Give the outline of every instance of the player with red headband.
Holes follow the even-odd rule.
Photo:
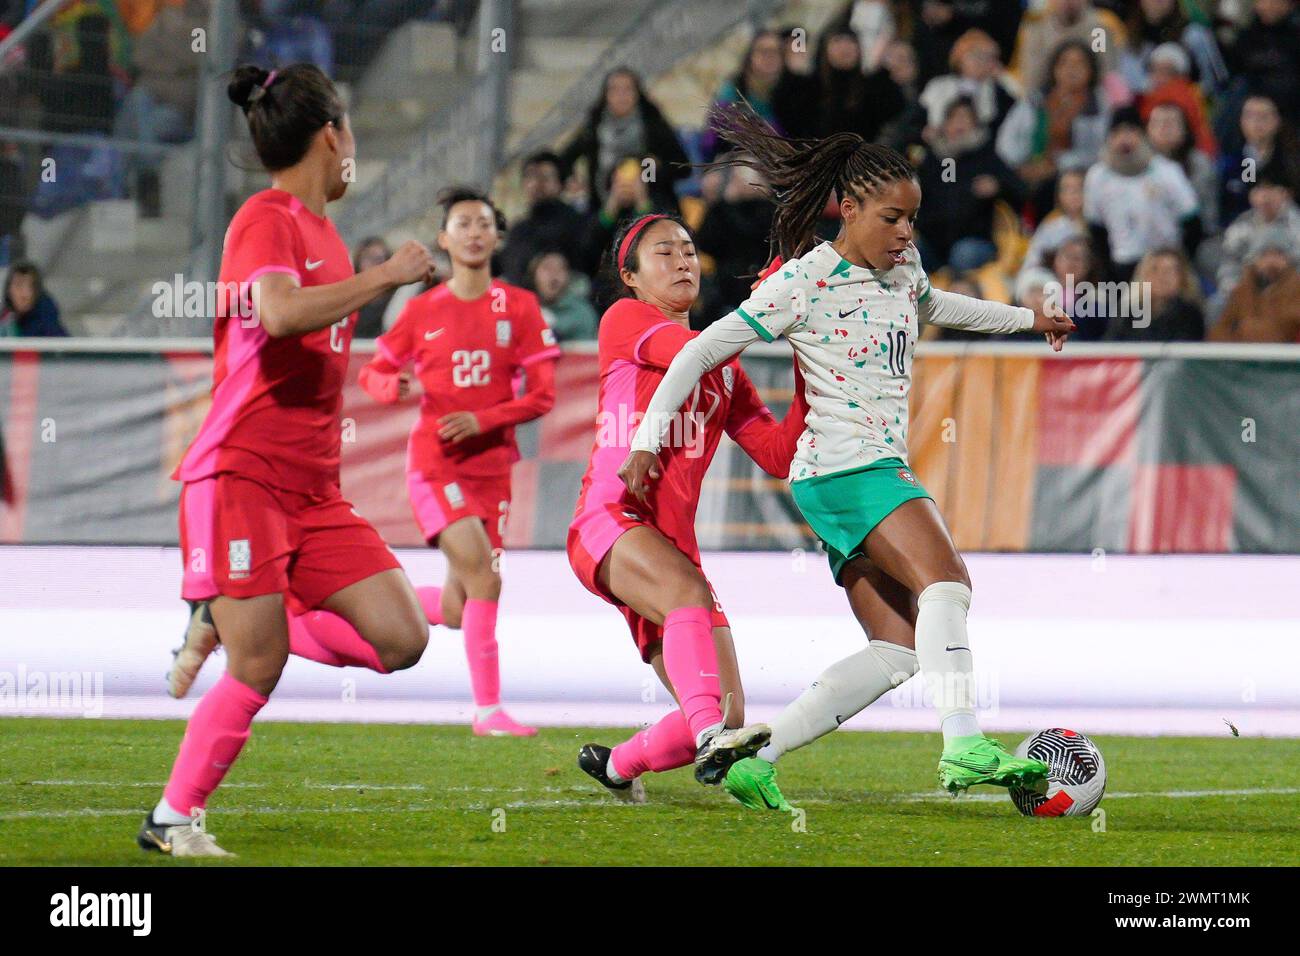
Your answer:
[[[775,421],[738,361],[714,369],[665,426],[678,438],[661,458],[662,477],[647,496],[628,493],[619,472],[640,417],[672,359],[695,334],[689,330],[689,311],[699,292],[700,268],[692,236],[677,217],[651,214],[627,224],[614,238],[614,259],[625,294],[602,316],[598,338],[600,381],[597,435],[566,544],[571,563],[582,584],[623,612],[643,660],[652,666],[680,708],[613,749],[591,743],[580,749],[579,766],[617,797],[629,802],[645,801],[641,773],[665,771],[694,762],[697,781],[718,784],[731,764],[756,752],[771,736],[766,724],[743,726],[744,699],[729,623],[703,572],[694,526],[701,484],[724,430],[770,475],[786,477],[806,413],[800,381],[786,421]]]
[[[445,213],[437,244],[451,256],[452,276],[448,281],[409,301],[391,330],[377,340],[378,354],[361,370],[360,383],[377,401],[396,402],[410,394],[411,375],[402,369],[413,363],[423,391],[419,416],[410,434],[407,464],[408,488],[415,516],[429,545],[439,547],[449,563],[445,586],[416,588],[429,623],[462,629],[476,710],[472,728],[476,735],[533,736],[537,730],[517,723],[501,708],[496,628],[501,582],[499,560],[511,497],[510,468],[519,457],[513,427],[545,414],[555,403],[554,366],[560,352],[533,293],[491,278],[490,261],[506,223],[486,193],[459,186],[445,191],[438,200]],[[516,382],[523,374],[527,389],[517,397]]]

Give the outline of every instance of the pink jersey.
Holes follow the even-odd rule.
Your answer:
[[[617,473],[628,454],[630,442],[651,398],[673,358],[696,333],[667,318],[657,307],[626,297],[615,303],[602,317],[598,337],[600,376],[596,439],[584,478],[570,534],[577,534],[585,551],[598,562],[626,527],[608,512],[614,509],[644,517],[688,556],[698,556],[694,523],[701,485],[724,431],[738,441],[767,471],[786,472],[802,426],[803,412],[795,411],[796,422],[788,429],[775,422],[735,357],[704,375],[668,429],[660,456],[661,478],[652,482],[645,506],[627,491]],[[748,428],[762,422],[762,429]]]
[[[516,401],[516,380],[521,371],[530,374],[539,362],[557,359],[561,352],[532,292],[493,279],[484,295],[470,302],[457,298],[446,282],[408,301],[392,328],[377,339],[377,354],[362,373],[362,385],[372,390],[367,380],[373,376],[390,377],[412,362],[423,390],[420,401],[420,416],[412,429],[408,450],[408,471],[424,474],[494,475],[508,473],[518,457],[513,425],[539,415],[551,407],[553,397],[534,406]],[[439,438],[439,419],[450,412],[474,411],[483,433],[454,444]]]
[[[303,288],[334,283],[354,275],[348,250],[328,217],[318,217],[288,192],[270,188],[251,196],[237,212],[226,233],[220,275],[223,290],[215,317],[212,403],[203,424],[173,477],[188,482],[231,471],[274,487],[311,494],[338,493],[341,443],[339,415],[354,323],[351,315],[310,334],[273,339],[251,310],[251,284],[264,274],[277,272],[295,276]]]

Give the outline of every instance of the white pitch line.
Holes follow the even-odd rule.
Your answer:
[[[543,792],[547,793],[586,792],[585,788],[577,786],[561,787],[550,786],[538,787],[513,787],[457,786],[439,787],[422,784],[319,783],[318,783],[309,782],[290,786],[329,791],[362,790],[369,791],[417,791],[482,793],[486,794]],[[100,788],[108,789],[129,788],[162,788],[166,786],[166,781],[151,782],[76,780],[0,780],[0,786],[30,786]],[[221,789],[254,789],[267,788],[270,784],[250,782],[222,783]]]
[[[594,792],[591,799],[516,800],[492,806],[484,802],[461,806],[453,805],[364,806],[286,809],[282,807],[228,808],[223,814],[267,814],[287,816],[306,814],[340,814],[361,813],[384,814],[437,811],[479,811],[497,809],[548,809],[623,805],[614,802],[598,801]],[[1221,789],[1107,793],[1104,799],[1161,798],[1179,799],[1235,796],[1300,795],[1300,788],[1244,788],[1240,789]],[[0,821],[31,819],[55,819],[138,815],[142,809],[136,808],[87,808],[76,810],[25,810],[0,812]],[[878,794],[887,800],[897,799],[903,802],[962,802],[992,803],[1006,801],[1006,795],[998,793],[967,794],[957,798],[942,794],[925,792],[898,795]],[[99,781],[31,781],[32,784],[59,786],[115,786]],[[384,789],[383,785],[358,785],[308,784],[309,787],[336,789]],[[522,788],[507,788],[499,791],[488,788],[444,788],[450,790],[496,793],[521,792]],[[821,798],[808,798],[801,805],[847,805],[846,801],[839,801]],[[541,792],[562,793],[585,793],[581,788],[546,787]],[[405,790],[428,789],[422,785],[402,785],[387,788]],[[154,784],[115,784],[116,786],[162,786]],[[244,784],[249,788],[265,786],[261,784]]]
[[[1288,795],[1300,794],[1300,788],[1251,788],[1249,789],[1215,789],[1137,792],[1106,792],[1104,800],[1140,798],[1167,798],[1176,799],[1233,796]],[[919,792],[906,795],[902,799],[906,802],[999,802],[1006,799],[1006,795],[986,792],[955,797],[941,793]]]
[[[75,787],[126,788],[162,788],[166,786],[166,781],[158,782],[132,782],[77,780],[0,780],[0,786],[30,786]],[[265,784],[255,783],[232,782],[222,784],[222,789],[247,789],[262,788]]]
[[[278,815],[287,817],[306,814],[336,814],[369,813],[418,812],[449,809],[445,807],[429,806],[412,806],[397,808],[374,808],[357,806],[352,807],[303,808],[286,811],[283,807],[235,808],[223,811],[223,815],[254,814]],[[139,816],[143,812],[141,808],[87,808],[79,810],[17,811],[0,813],[0,821],[28,819],[56,819],[86,817]]]
[[[590,800],[557,800],[515,801],[492,805],[487,803],[460,806],[433,804],[371,807],[367,806],[327,807],[314,808],[306,807],[287,810],[283,807],[235,807],[224,809],[213,819],[233,817],[243,814],[276,815],[288,818],[309,814],[323,815],[364,813],[373,815],[421,812],[477,812],[501,809],[550,809],[584,807],[617,807],[630,805],[613,802],[603,802],[594,794]],[[30,819],[62,819],[92,817],[140,816],[144,809],[136,808],[87,808],[76,810],[40,810],[0,812],[0,822]]]

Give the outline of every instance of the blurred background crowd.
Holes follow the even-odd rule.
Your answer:
[[[520,201],[496,264],[504,279],[536,290],[559,339],[592,339],[613,284],[602,263],[618,220],[643,211],[679,211],[696,233],[706,281],[692,322],[700,329],[742,302],[765,259],[772,207],[748,169],[702,170],[721,147],[707,125],[712,109],[744,99],[778,131],[795,138],[851,131],[898,149],[915,165],[924,195],[915,240],[936,286],[1037,308],[1056,281],[1084,340],[1295,342],[1300,339],[1300,7],[1288,0],[851,0],[815,36],[795,24],[754,31],[743,56],[692,125],[673,124],[633,70],[610,70],[574,133],[523,160],[515,174]],[[209,0],[120,0],[68,4],[53,29],[10,53],[42,68],[0,72],[0,127],[70,131],[173,143],[194,135],[195,59],[182,55]],[[243,0],[240,57],[270,64],[309,59],[345,81],[360,76],[390,29],[414,17],[461,23],[474,5],[462,2]],[[23,258],[21,221],[111,182],[149,214],[157,205],[157,171],[144,152],[50,189],[39,179],[41,143],[2,142],[0,179],[24,186],[4,189],[0,215],[0,265],[8,262],[0,334],[52,334],[60,320],[35,264]],[[401,301],[379,301],[363,313],[359,335],[375,335],[393,321]],[[1145,305],[1095,292],[1103,283],[1141,282]],[[385,239],[371,236],[354,249],[358,268],[388,255]],[[0,0],[0,42],[32,4]],[[838,229],[836,206],[828,202],[820,232],[831,239]]]

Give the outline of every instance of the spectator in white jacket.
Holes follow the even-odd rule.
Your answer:
[[[927,128],[937,131],[942,125],[949,106],[959,98],[967,98],[973,103],[979,124],[994,136],[1016,102],[1018,89],[1004,73],[997,42],[983,30],[972,28],[964,33],[955,43],[948,59],[953,72],[930,80],[921,93],[920,102],[927,110]]]

